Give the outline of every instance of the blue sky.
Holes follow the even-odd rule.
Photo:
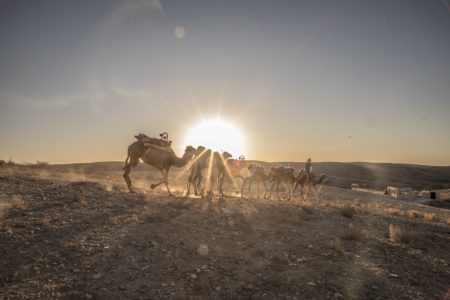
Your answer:
[[[275,161],[302,161],[308,156],[317,161],[371,161],[450,165],[450,139],[447,132],[450,127],[450,11],[446,0],[347,1],[180,1],[136,0],[114,1],[40,1],[2,0],[0,6],[0,158],[21,161],[75,162],[80,161],[123,160],[127,146],[138,131],[153,135],[168,130],[177,152],[184,148],[183,140],[189,128],[204,119],[219,117],[237,124],[246,139],[247,158]]]

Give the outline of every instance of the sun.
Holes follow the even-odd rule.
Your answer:
[[[201,145],[207,148],[209,148],[215,151],[226,151],[230,153],[235,157],[245,154],[245,147],[244,138],[240,131],[232,124],[219,119],[211,120],[204,121],[194,126],[189,130],[185,140],[185,144],[197,147]]]

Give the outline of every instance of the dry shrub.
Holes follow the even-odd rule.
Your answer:
[[[304,205],[301,207],[304,212],[308,214],[313,214],[314,211],[313,210],[311,207],[312,206]]]
[[[390,223],[389,228],[389,237],[392,242],[410,243],[410,242],[414,241],[417,237],[417,233],[411,230],[404,228],[399,227],[401,226],[397,226]]]
[[[7,211],[10,207],[10,205],[6,203],[0,203],[0,221],[6,213]]]
[[[41,222],[41,225],[44,226],[48,226],[50,225],[50,221],[48,217],[44,217]]]
[[[343,233],[341,237],[342,239],[347,240],[356,240],[362,237],[362,230],[358,227],[356,226],[352,223],[350,223],[346,228]]]
[[[339,211],[341,215],[347,218],[352,218],[356,211],[353,207],[349,205],[342,206],[344,207],[339,208]]]
[[[139,220],[139,219],[138,215],[134,214],[133,214],[129,217],[129,221],[132,222],[138,222]]]
[[[335,238],[335,247],[336,251],[340,252],[344,252],[344,249],[342,241],[340,238]]]
[[[402,215],[402,211],[400,209],[391,207],[389,207],[385,209],[386,212],[392,215],[396,216],[400,216]]]
[[[83,195],[79,196],[76,200],[76,202],[79,206],[84,207],[88,207],[88,205],[89,205],[87,200],[85,196]]]
[[[415,210],[411,210],[407,211],[406,215],[411,218],[419,218],[417,217],[421,216],[420,212],[419,212]]]
[[[428,221],[437,221],[437,217],[435,213],[424,213],[423,218]]]
[[[24,201],[22,197],[23,196],[17,195],[13,195],[12,197],[11,204],[12,208],[17,209],[23,209],[25,205]]]

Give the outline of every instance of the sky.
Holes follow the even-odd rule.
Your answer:
[[[126,0],[120,1],[86,0],[68,1],[62,0],[46,1],[0,0],[0,159],[28,162],[43,161],[54,163],[124,160],[127,147],[140,132],[155,136],[164,131],[168,132],[175,151],[181,156],[189,129],[204,120],[219,118],[236,126],[245,138],[245,158],[269,161],[304,161],[310,156],[313,161],[358,161],[445,165],[450,165],[450,6],[447,0],[317,0],[303,1],[229,0],[225,1],[207,0]]]

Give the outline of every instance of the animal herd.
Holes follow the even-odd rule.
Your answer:
[[[308,175],[303,169],[296,174],[294,168],[281,166],[271,168],[267,173],[264,167],[241,158],[236,160],[227,152],[220,153],[201,146],[197,147],[187,146],[182,157],[178,157],[170,147],[162,147],[158,145],[148,145],[139,140],[131,144],[128,148],[128,155],[126,159],[123,176],[130,192],[135,192],[129,176],[132,168],[136,167],[140,160],[160,170],[162,178],[160,182],[151,185],[152,189],[164,183],[168,193],[172,195],[169,187],[168,178],[169,171],[172,166],[180,168],[187,167],[188,173],[185,196],[189,196],[192,190],[194,194],[202,197],[211,193],[215,187],[220,196],[224,196],[224,182],[226,178],[230,178],[235,188],[240,190],[241,198],[247,193],[251,196],[252,185],[256,183],[257,189],[256,198],[260,196],[259,189],[262,184],[264,188],[264,198],[270,199],[274,192],[281,201],[280,185],[284,186],[284,200],[290,200],[300,185],[301,195],[306,200],[310,188],[314,188],[316,200],[318,197],[317,187],[323,184],[326,178],[324,173],[318,178],[312,173]],[[303,195],[303,188],[306,188],[306,196]],[[270,189],[266,188],[269,182]],[[240,185],[235,183],[239,181]]]

